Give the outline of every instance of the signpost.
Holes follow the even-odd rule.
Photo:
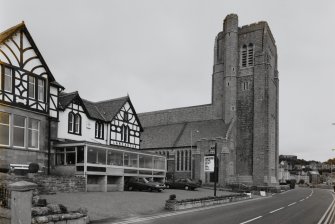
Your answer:
[[[210,155],[205,156],[204,159],[205,162],[204,169],[205,172],[214,172],[214,196],[216,196],[217,187],[218,175],[218,168],[217,147],[217,143],[215,142],[214,144],[210,146],[210,152],[209,150]]]

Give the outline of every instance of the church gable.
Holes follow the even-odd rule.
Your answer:
[[[127,101],[121,108],[115,116],[111,122],[110,131],[110,141],[111,145],[117,145],[134,148],[139,149],[140,139],[140,133],[142,129],[138,119],[135,111],[130,102],[131,101]]]

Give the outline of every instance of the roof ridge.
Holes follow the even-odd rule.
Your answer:
[[[216,118],[218,119],[208,119],[193,121],[180,122],[172,123],[158,125],[146,126],[143,127],[147,128],[154,127],[165,126],[174,125],[178,125],[186,123],[195,123],[199,122],[214,121],[223,121],[224,123],[224,120],[220,118]]]
[[[75,91],[71,92],[68,93],[66,92],[62,92],[59,94],[68,95],[78,94],[78,91]]]
[[[112,101],[123,99],[125,99],[129,98],[129,96],[126,96],[122,97],[111,99],[104,100],[95,102],[95,103],[99,103],[98,104],[107,102]]]

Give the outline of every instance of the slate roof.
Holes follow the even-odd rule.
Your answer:
[[[77,100],[81,102],[84,109],[89,117],[94,119],[101,120],[106,122],[110,122],[120,110],[123,105],[128,101],[132,108],[133,107],[131,103],[129,96],[97,102],[92,102],[85,99],[82,99],[77,91],[69,93],[62,92],[60,93],[59,98],[60,109],[64,111],[67,106],[74,100]],[[142,130],[141,124],[138,125],[141,127]],[[131,109],[133,109],[135,112],[134,108]]]
[[[224,121],[220,119],[216,120],[209,120],[190,122],[172,124],[166,125],[162,125],[149,127],[145,127],[143,132],[141,136],[141,149],[173,148],[178,147],[189,147],[191,144],[191,131],[193,134],[192,141],[192,145],[195,146],[197,140],[204,138],[210,139],[214,138],[219,137],[225,138],[229,125],[226,125]]]

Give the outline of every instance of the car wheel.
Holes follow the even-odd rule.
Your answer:
[[[187,186],[184,187],[185,190],[189,190],[189,187]]]
[[[132,185],[131,187],[130,185],[128,188],[129,191],[132,191],[133,189]]]

